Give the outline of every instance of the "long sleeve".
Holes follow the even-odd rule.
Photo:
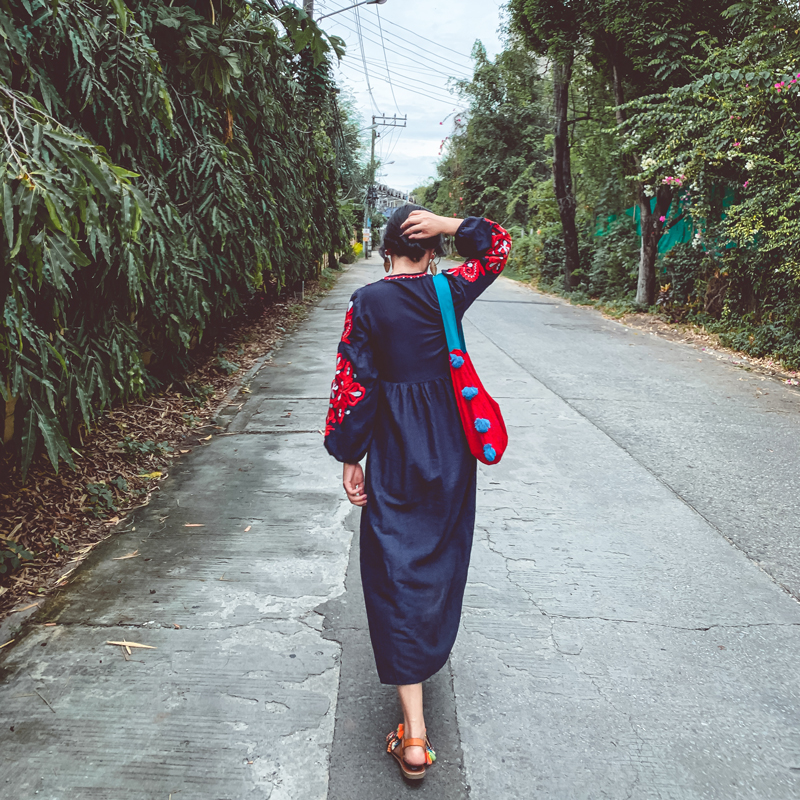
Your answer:
[[[449,279],[456,312],[459,318],[482,292],[488,288],[503,270],[509,255],[511,246],[511,236],[499,225],[485,218],[469,217],[464,220],[456,233],[455,242],[459,254],[467,260],[460,266],[444,271]]]
[[[338,349],[335,375],[332,383],[330,400],[325,429],[325,446],[328,452],[340,462],[356,463],[364,457],[371,441],[377,402],[377,371],[374,365],[367,320],[362,312],[360,299],[357,291],[351,298],[345,321],[344,331]]]

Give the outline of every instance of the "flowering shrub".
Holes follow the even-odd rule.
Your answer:
[[[789,20],[786,26],[763,26],[736,46],[710,53],[704,77],[672,91],[629,104],[631,139],[647,147],[641,163],[645,181],[652,187],[663,183],[679,189],[680,209],[690,216],[695,230],[692,245],[711,256],[711,263],[726,287],[721,319],[730,327],[757,325],[769,318],[772,334],[750,338],[760,353],[772,341],[796,367],[800,360],[800,332],[800,167],[800,51],[792,33],[798,22]],[[783,326],[784,336],[774,334]]]

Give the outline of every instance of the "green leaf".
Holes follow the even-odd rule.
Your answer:
[[[14,242],[14,211],[11,187],[6,180],[3,184],[3,222],[9,247],[13,248]]]
[[[126,33],[128,25],[128,10],[123,0],[111,0],[113,6],[117,17],[117,23],[123,34]]]
[[[59,231],[64,232],[64,227],[54,204],[47,192],[43,193],[44,202],[49,214],[50,219],[54,227]]]
[[[38,437],[37,430],[37,421],[35,409],[31,406],[28,410],[23,422],[22,437],[21,462],[21,473],[24,481],[33,458]]]

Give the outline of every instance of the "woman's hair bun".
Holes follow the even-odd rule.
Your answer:
[[[403,232],[401,227],[411,213],[417,210],[429,211],[430,210],[418,205],[408,203],[396,209],[389,219],[379,251],[381,257],[385,259],[387,251],[392,255],[410,258],[414,262],[420,261],[427,250],[433,249],[435,256],[444,256],[444,243],[441,235],[424,239],[410,240]]]

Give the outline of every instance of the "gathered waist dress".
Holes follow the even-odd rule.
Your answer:
[[[446,663],[457,635],[473,537],[476,493],[476,460],[470,452],[456,404],[443,325],[432,277],[427,274],[391,276],[358,289],[351,298],[339,347],[325,432],[325,448],[340,462],[357,463],[367,455],[365,490],[369,500],[362,511],[360,530],[362,583],[376,665],[381,683],[400,685],[419,683],[437,672]],[[455,238],[457,249],[466,262],[446,271],[458,319],[504,269],[512,241],[505,230],[487,219],[470,217],[461,224]]]

